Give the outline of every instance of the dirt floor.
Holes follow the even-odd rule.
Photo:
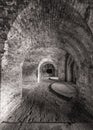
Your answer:
[[[0,127],[0,130],[50,130],[48,129],[55,130],[84,130],[93,130],[93,126],[92,123],[89,122],[88,118],[84,114],[80,108],[75,102],[73,105],[73,99],[69,100],[67,100],[61,97],[60,99],[56,94],[55,94],[50,91],[49,86],[55,81],[48,80],[50,81],[44,81],[41,83],[37,85],[33,85],[32,83],[26,83],[24,84],[22,102],[19,108],[16,109],[14,113],[11,113],[13,114],[9,116],[8,120],[3,121]]]

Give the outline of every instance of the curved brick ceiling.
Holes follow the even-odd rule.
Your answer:
[[[84,63],[84,62],[89,64],[91,61],[91,57],[93,54],[93,45],[92,43],[93,39],[92,34],[88,25],[83,18],[87,7],[89,6],[89,2],[79,2],[78,0],[74,1],[68,1],[58,0],[59,1],[52,0],[54,1],[48,0],[50,1],[42,0],[37,0],[33,1],[29,1],[27,2],[30,3],[20,14],[20,10],[18,16],[12,26],[7,36],[7,39],[5,43],[8,44],[8,54],[7,58],[10,63],[12,58],[12,65],[16,64],[21,63],[24,61],[26,55],[29,51],[29,50],[38,48],[43,47],[54,47],[61,48],[65,50],[72,55],[78,64]]]
[[[76,59],[80,62],[84,62],[85,61],[90,62],[90,54],[92,54],[93,46],[92,41],[93,41],[91,33],[87,25],[83,20],[81,16],[71,7],[67,4],[60,0],[58,1],[53,0],[53,1],[40,0],[42,1],[35,1],[30,3],[29,6],[20,13],[14,23],[9,33],[8,34],[8,39],[6,42],[8,43],[9,49],[9,56],[10,54],[12,58],[16,59],[15,61],[23,61],[26,54],[29,50],[29,48],[31,49],[41,47],[57,47],[65,49],[68,52]],[[64,10],[64,6],[66,7]],[[71,12],[69,11],[70,9],[71,11]],[[45,3],[46,1],[46,5]],[[20,56],[20,60],[19,59]]]
[[[9,0],[11,1],[5,0],[1,0],[0,3],[0,27],[1,29],[0,36],[1,34],[0,41],[2,41],[2,45],[4,43],[5,39],[7,39],[7,34],[10,29],[10,28],[12,25],[12,24],[18,15],[22,10],[28,6],[28,4],[33,0],[22,0],[21,2],[16,0]],[[91,0],[60,0],[63,1],[66,3],[67,3],[77,11],[86,21],[87,18],[87,22],[90,27],[91,30],[93,30],[92,23],[93,19],[92,18],[93,14],[92,11],[93,13],[92,9],[93,1]],[[3,45],[1,47],[0,49],[2,49]]]
[[[1,34],[0,41],[0,51],[3,52],[2,48],[3,40],[5,41],[6,50],[7,50],[4,54],[5,59],[8,63],[6,67],[6,69],[4,69],[5,75],[5,79],[9,80],[9,82],[11,81],[13,87],[15,86],[20,88],[21,84],[20,82],[22,79],[22,64],[25,63],[26,58],[31,54],[31,56],[33,52],[34,54],[31,58],[37,57],[39,52],[45,48],[47,48],[46,49],[50,47],[55,50],[58,48],[58,49],[62,49],[66,50],[69,54],[71,54],[78,64],[83,64],[79,72],[79,77],[77,85],[78,85],[78,89],[80,93],[81,97],[83,97],[85,103],[87,100],[87,109],[89,106],[89,110],[93,113],[93,104],[92,106],[93,100],[93,79],[93,74],[92,67],[87,69],[87,65],[89,67],[91,66],[90,61],[92,61],[93,59],[90,57],[93,56],[93,38],[92,34],[93,30],[93,27],[89,25],[89,24],[92,19],[93,14],[93,9],[91,9],[92,14],[88,13],[90,12],[88,6],[92,6],[91,2],[93,1],[91,0],[87,1],[83,0],[80,3],[80,0],[29,0],[25,0],[25,2],[22,1],[22,4],[18,3],[18,1],[14,0],[13,0],[13,4],[8,2],[5,3],[5,1],[1,0],[0,2],[4,3],[4,12],[0,14],[2,18],[0,20],[1,26],[2,26],[0,34]],[[53,51],[49,51],[51,52],[46,56],[48,56],[52,55]],[[30,1],[31,3],[27,6],[27,5]],[[10,14],[9,12],[13,12],[14,11],[15,12]],[[43,50],[42,55],[45,53]],[[27,2],[26,6],[24,3]],[[57,56],[57,54],[55,58],[56,60]],[[90,107],[91,105],[91,110],[90,109],[89,105]],[[22,63],[21,65],[20,67],[20,63]],[[45,58],[45,55],[44,57],[41,58]],[[17,85],[14,84],[17,83]]]

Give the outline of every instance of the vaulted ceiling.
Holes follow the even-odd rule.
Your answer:
[[[14,81],[18,80],[19,78],[19,87],[20,85],[20,76],[21,72],[20,65],[26,64],[30,58],[31,62],[31,65],[33,60],[33,63],[38,64],[38,62],[44,58],[50,57],[54,60],[58,60],[63,53],[69,53],[74,59],[78,65],[81,70],[80,72],[79,81],[81,84],[77,86],[79,86],[83,83],[84,84],[86,88],[84,88],[84,95],[87,99],[88,97],[88,102],[92,101],[93,89],[93,72],[93,18],[93,5],[92,0],[25,0],[21,1],[17,0],[1,0],[0,3],[0,51],[3,57],[2,58],[2,66],[3,70],[7,73],[7,69],[8,70],[10,74],[11,71],[11,78],[15,78],[11,81]],[[16,75],[18,75],[17,76],[16,80],[15,79]],[[91,86],[90,88],[89,84],[90,82]],[[87,96],[87,91],[89,91],[89,92]],[[5,52],[4,54],[4,50],[5,48]],[[8,77],[10,76],[8,73]],[[86,86],[87,83],[87,88]]]
[[[7,36],[7,39],[5,43],[8,44],[8,60],[12,59],[12,63],[15,62],[13,63],[23,62],[26,54],[27,54],[29,50],[43,47],[45,48],[50,47],[55,47],[60,48],[65,50],[72,55],[78,64],[82,63],[91,63],[91,57],[93,54],[93,42],[92,44],[93,38],[92,33],[87,23],[82,16],[82,13],[81,16],[79,11],[78,13],[78,2],[76,7],[76,2],[71,2],[75,4],[74,5],[68,2],[64,2],[63,0],[57,0],[59,1],[53,0],[39,0],[41,1],[35,0],[37,1],[31,1],[29,5],[21,12],[18,15],[16,19],[13,23]],[[82,10],[86,9],[88,3],[79,3],[81,10],[84,15],[84,11],[83,13]]]

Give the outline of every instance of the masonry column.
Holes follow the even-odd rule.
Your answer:
[[[2,57],[4,53],[4,43],[2,43],[4,42],[0,43],[0,123],[1,121],[1,113],[2,115],[1,108],[1,85],[2,73]]]
[[[71,82],[72,78],[71,67],[71,65],[73,61],[71,57],[71,55],[68,59],[67,64],[67,81],[70,82]]]
[[[58,69],[58,74],[59,80],[65,81],[65,59],[66,61],[65,56],[64,56],[59,60]]]

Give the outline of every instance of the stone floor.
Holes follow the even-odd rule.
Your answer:
[[[30,86],[29,83],[25,83],[23,90],[23,97],[22,102],[19,108],[15,110],[15,112],[10,115],[8,119],[8,120],[3,121],[0,127],[0,130],[50,130],[48,129],[55,130],[84,130],[93,130],[93,126],[91,122],[89,121],[87,117],[79,107],[78,104],[73,104],[73,100],[67,100],[63,98],[60,98],[56,95],[50,91],[49,86],[55,81],[50,80],[48,81],[44,81],[41,83],[37,85],[34,85],[30,83]]]

